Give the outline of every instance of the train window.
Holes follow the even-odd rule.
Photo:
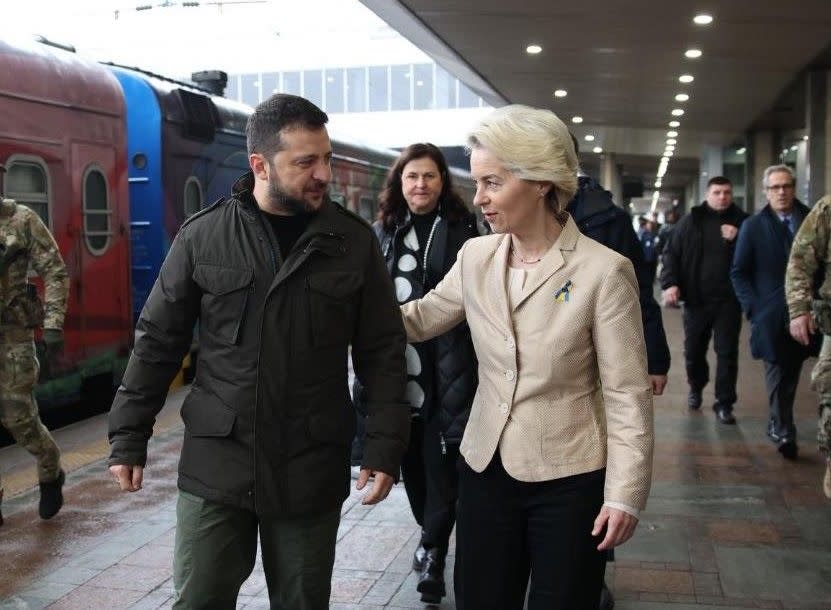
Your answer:
[[[267,99],[272,95],[279,92],[279,73],[263,73],[261,79],[261,95],[263,100]]]
[[[282,73],[282,91],[289,94],[298,95],[302,95],[301,82],[301,73],[298,71],[288,71]]]
[[[359,209],[358,211],[360,216],[369,222],[373,222],[374,208],[374,198],[369,196],[361,196],[359,200]]]
[[[202,189],[198,177],[190,176],[185,183],[184,194],[184,212],[185,218],[189,217],[201,210],[203,201]]]
[[[5,191],[5,196],[15,200],[19,203],[27,206],[37,213],[46,225],[50,226],[48,179],[46,166],[38,160],[13,160],[7,163],[7,172],[4,183]]]
[[[262,100],[260,89],[259,74],[246,74],[241,76],[241,98],[243,102],[251,106],[255,106],[261,102]]]
[[[479,97],[467,86],[460,82],[459,85],[459,108],[468,108],[479,107]]]
[[[87,246],[92,254],[99,255],[106,251],[112,234],[110,218],[112,213],[110,209],[107,184],[103,173],[95,167],[89,167],[85,174],[83,184],[84,233]]]
[[[436,66],[436,102],[435,107],[438,109],[451,109],[456,108],[457,103],[456,96],[456,86],[457,80],[445,70],[439,66]]]

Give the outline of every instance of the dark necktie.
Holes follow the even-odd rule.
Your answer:
[[[793,227],[792,217],[790,216],[785,216],[782,220],[783,223],[791,236],[792,236],[794,232]]]

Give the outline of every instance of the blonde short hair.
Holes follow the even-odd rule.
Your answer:
[[[571,135],[565,124],[552,111],[521,105],[508,105],[492,111],[468,134],[467,149],[484,148],[499,159],[505,168],[520,179],[553,183],[554,187],[549,194],[548,201],[558,218],[576,193],[578,186],[578,160]]]

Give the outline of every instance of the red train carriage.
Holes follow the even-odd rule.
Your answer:
[[[2,194],[35,209],[53,233],[69,270],[71,285],[65,328],[66,347],[63,361],[52,370],[43,365],[37,395],[44,405],[76,400],[85,381],[100,377],[109,380],[120,377],[119,367],[128,353],[132,326],[130,314],[128,208],[124,100],[118,82],[110,72],[94,62],[33,42],[0,42],[0,160],[7,168]]]

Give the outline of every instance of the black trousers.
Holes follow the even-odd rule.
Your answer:
[[[738,344],[742,321],[740,305],[733,299],[691,305],[685,304],[683,312],[683,319],[685,336],[684,349],[687,378],[691,390],[702,390],[709,382],[709,369],[707,361],[707,350],[712,336],[717,360],[715,387],[716,406],[730,410],[736,401],[736,385],[738,370]]]
[[[426,422],[419,418],[412,419],[410,443],[402,463],[405,490],[415,519],[422,528],[421,544],[426,548],[438,548],[442,556],[446,556],[450,536],[456,520],[456,505],[458,494],[458,473],[456,465],[459,457],[458,445],[442,444],[438,417]]]
[[[794,423],[793,410],[794,401],[802,367],[805,357],[801,350],[795,349],[786,349],[786,353],[777,362],[765,361],[765,380],[769,403],[769,424],[768,433],[772,440],[778,444],[786,441],[796,441],[796,428]]]
[[[596,610],[600,599],[606,555],[595,548],[603,538],[590,536],[594,521],[603,504],[605,469],[550,481],[531,483],[518,481],[507,474],[497,453],[488,468],[481,474],[472,470],[463,459],[459,460],[460,477],[455,574],[455,591],[458,610],[522,610],[530,571],[528,610]]]

